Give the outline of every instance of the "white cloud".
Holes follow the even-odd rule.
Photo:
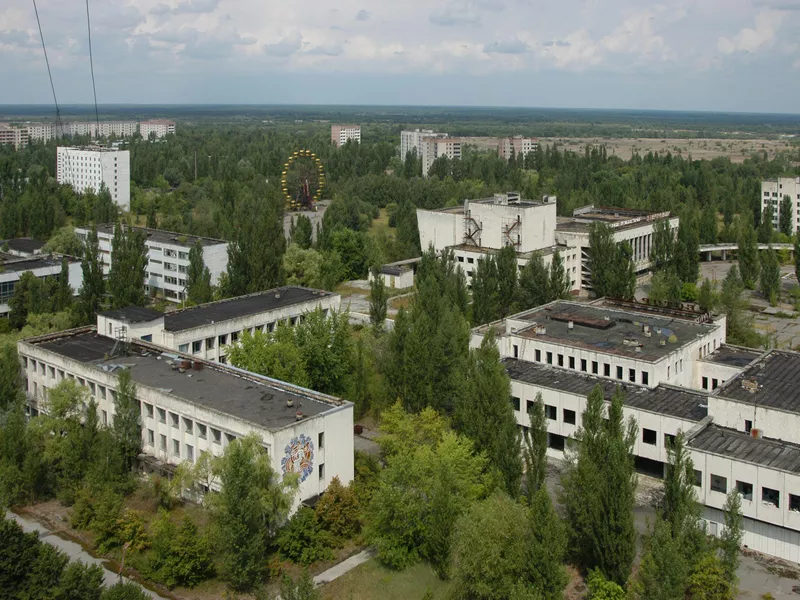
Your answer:
[[[517,38],[505,41],[496,41],[484,46],[484,52],[488,54],[523,54],[529,51],[529,46]]]
[[[299,31],[296,30],[275,43],[269,44],[265,44],[263,47],[265,53],[271,56],[280,57],[288,57],[294,54],[300,50],[302,46],[303,37]]]
[[[722,36],[718,38],[717,48],[722,54],[729,55],[736,52],[755,53],[765,47],[771,46],[775,40],[777,32],[785,15],[778,11],[765,11],[758,14],[755,19],[755,27],[742,28],[734,37],[726,37]]]

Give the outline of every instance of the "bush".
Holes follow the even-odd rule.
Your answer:
[[[123,541],[120,536],[120,522],[122,515],[123,497],[110,489],[105,489],[96,505],[94,517],[91,523],[91,529],[96,535],[96,547],[100,553],[105,553],[114,548],[122,545]]]
[[[316,517],[322,528],[331,534],[336,542],[343,542],[357,534],[360,528],[358,501],[351,486],[344,487],[338,477],[334,477],[325,492],[320,499],[315,508]]]
[[[91,494],[87,488],[81,488],[76,492],[69,521],[71,526],[76,529],[89,529],[94,518],[94,506]]]
[[[133,510],[125,510],[119,522],[119,538],[124,543],[130,543],[130,549],[139,552],[146,550],[150,545],[150,541],[146,531],[144,520],[140,512]]]
[[[589,600],[626,600],[626,593],[618,584],[605,578],[599,570],[595,569],[590,572],[587,579],[588,591],[588,596]]]
[[[150,598],[138,584],[128,582],[130,583],[118,583],[102,592],[101,600],[150,600]]]
[[[306,507],[301,507],[280,532],[277,539],[277,544],[282,556],[295,563],[303,565],[308,565],[318,561],[332,559],[334,555],[330,547],[332,541],[329,533],[322,529],[313,510]]]
[[[210,544],[205,536],[200,536],[196,526],[189,516],[185,516],[180,528],[176,527],[165,510],[161,509],[152,527],[152,546],[153,550],[148,571],[152,578],[163,583],[171,588],[178,586],[192,587],[213,576],[213,564],[211,559]]]

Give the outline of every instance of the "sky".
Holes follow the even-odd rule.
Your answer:
[[[138,104],[343,104],[509,106],[800,113],[800,0],[556,0],[90,0],[92,39],[98,102]],[[0,104],[47,104],[53,101],[31,0],[0,1]],[[93,102],[84,0],[36,0],[59,104],[80,104]]]

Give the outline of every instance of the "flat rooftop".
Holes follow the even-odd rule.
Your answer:
[[[296,422],[296,411],[301,411],[309,418],[345,404],[342,400],[312,391],[272,382],[257,375],[222,365],[203,361],[203,370],[190,369],[183,373],[172,368],[179,355],[148,344],[131,343],[127,354],[108,358],[113,352],[116,340],[99,335],[93,329],[74,332],[54,339],[34,340],[27,342],[64,357],[84,363],[104,372],[113,372],[129,367],[132,378],[137,384],[159,390],[193,404],[211,409],[272,430],[277,430]],[[287,400],[293,400],[293,406],[287,406]]]
[[[10,250],[30,254],[37,252],[45,245],[45,242],[31,238],[14,238],[0,241],[0,247],[7,245]]]
[[[692,449],[722,456],[736,460],[793,473],[800,473],[800,445],[767,438],[757,439],[746,433],[710,424],[696,435],[689,440],[688,445]]]
[[[165,330],[174,332],[187,330],[219,322],[274,310],[300,303],[308,302],[321,298],[333,296],[332,292],[293,286],[287,286],[258,293],[210,303],[165,314]]]
[[[726,345],[722,345],[715,351],[702,359],[703,362],[709,362],[733,367],[744,368],[752,362],[760,357],[763,353],[752,349],[736,346]]]
[[[765,354],[758,360],[752,363],[741,373],[730,379],[718,389],[716,396],[740,402],[773,408],[800,414],[800,353],[780,350],[774,350]]]
[[[149,322],[164,316],[164,313],[145,307],[133,306],[129,306],[124,308],[105,311],[97,314],[101,316],[127,323],[140,323]]]
[[[131,229],[143,232],[146,236],[148,241],[158,243],[168,244],[190,248],[198,241],[204,246],[208,246],[229,243],[224,240],[206,237],[188,235],[164,230],[154,229],[143,227],[136,227],[126,226]],[[106,223],[97,225],[97,231],[113,237],[114,229],[114,224],[110,223]]]
[[[707,416],[707,394],[663,384],[655,388],[648,388],[623,382],[618,382],[579,372],[570,371],[546,365],[506,358],[502,362],[512,380],[578,395],[587,396],[596,386],[600,386],[606,399],[610,399],[618,387],[625,393],[625,406],[696,422],[701,420]]]
[[[2,263],[2,272],[11,272],[22,273],[42,268],[60,268],[62,261],[60,256],[42,255],[38,255],[24,258],[12,255],[10,260]],[[78,258],[66,257],[70,264],[79,262]]]
[[[582,348],[602,353],[613,354],[650,362],[656,362],[681,347],[686,345],[718,328],[715,323],[699,323],[683,318],[658,314],[658,310],[648,307],[648,312],[637,312],[631,309],[623,310],[566,301],[558,301],[512,316],[512,320],[531,323],[515,332],[521,337],[552,342],[572,347]],[[544,333],[536,333],[538,328],[544,328]],[[645,332],[646,328],[651,332],[649,338]]]

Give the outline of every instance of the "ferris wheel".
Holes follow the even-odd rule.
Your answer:
[[[308,149],[294,151],[285,164],[281,176],[282,191],[285,197],[287,210],[295,211],[304,210],[316,210],[316,202],[320,200],[324,189],[325,177],[323,165],[317,156]]]

